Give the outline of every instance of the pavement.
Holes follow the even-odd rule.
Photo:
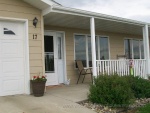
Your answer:
[[[32,95],[18,95],[10,96],[0,97],[0,113],[96,113],[90,109],[84,107],[76,103],[87,99],[88,92],[89,86],[88,84],[78,84],[78,85],[60,86],[62,87],[52,88],[48,88],[44,96],[42,97],[35,97]]]

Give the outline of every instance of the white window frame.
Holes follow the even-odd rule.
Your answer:
[[[130,41],[131,39],[131,43],[132,53],[132,59],[134,59],[134,55],[133,46],[133,40],[138,40],[139,42],[142,41],[144,40],[140,38],[124,38],[124,54],[126,54],[125,51],[125,40],[129,39]],[[140,59],[142,59],[141,50],[141,44],[139,43],[139,51]],[[145,57],[145,56],[144,55],[144,57]]]
[[[76,59],[75,46],[75,36],[77,35],[81,35],[85,36],[86,40],[85,38],[86,42],[86,66],[88,69],[89,65],[89,60],[88,47],[88,37],[90,36],[91,38],[90,34],[84,34],[78,33],[74,33],[73,39],[74,37],[73,41],[74,39],[74,62]],[[110,45],[109,36],[103,35],[96,35],[96,37],[98,40],[102,37],[107,37],[108,39],[108,55],[109,53],[108,57],[109,57],[108,59],[110,59],[110,49]],[[98,60],[100,60],[100,45],[98,42]],[[75,67],[76,69],[76,65],[74,65]],[[95,51],[97,48],[96,46]]]
[[[111,59],[110,58],[110,45],[109,36],[101,35],[96,35],[96,37],[98,41],[98,60],[100,60],[100,45],[99,40],[100,38],[104,38],[104,37],[108,39],[108,50],[109,48],[108,52],[108,56],[109,58],[107,60]],[[96,47],[96,49],[97,49],[97,48]]]

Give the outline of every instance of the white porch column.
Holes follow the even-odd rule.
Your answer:
[[[150,68],[149,70],[150,64],[150,56],[149,52],[150,54],[149,49],[149,36],[148,29],[148,25],[145,25],[143,28],[143,38],[144,50],[144,54],[146,61],[146,73],[147,75],[150,74]],[[144,77],[147,78],[147,77],[148,76]]]
[[[91,36],[91,41],[92,55],[92,60],[93,72],[93,76],[97,76],[96,69],[96,52],[95,39],[95,21],[94,17],[91,17],[90,22]]]

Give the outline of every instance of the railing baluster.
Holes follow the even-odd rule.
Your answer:
[[[104,75],[104,61],[102,61],[102,72]]]
[[[112,61],[110,59],[110,65],[109,70],[110,68],[110,74],[112,74]]]
[[[115,73],[117,73],[117,60],[115,60]]]
[[[130,74],[129,65],[129,60],[98,60],[96,61],[97,65],[97,73],[98,75],[102,74],[106,74],[110,75],[116,73],[121,76],[128,75]],[[144,59],[134,59],[133,62],[133,66],[134,76],[139,76],[143,78],[146,78],[146,60]]]
[[[109,71],[110,64],[108,60],[107,62],[107,68],[108,76],[110,73],[110,69]]]
[[[133,60],[133,65],[132,69],[133,67],[134,76],[136,76],[136,62],[137,61]]]
[[[143,63],[144,63],[141,59],[140,71],[140,74],[143,79],[144,77],[144,73],[143,75],[144,69],[143,71],[144,67]],[[142,69],[142,67],[143,67],[143,68]]]

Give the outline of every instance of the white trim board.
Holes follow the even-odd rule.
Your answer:
[[[66,41],[65,32],[63,31],[49,30],[44,30],[44,34],[45,36],[45,32],[49,32],[62,33],[63,35],[63,41],[64,39],[63,43],[64,45],[63,44],[64,51],[63,56],[64,54],[64,84],[67,80],[67,69],[66,56]]]

